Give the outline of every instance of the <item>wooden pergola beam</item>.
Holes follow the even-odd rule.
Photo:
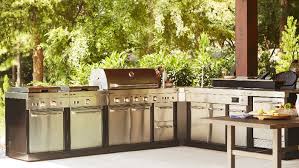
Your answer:
[[[237,77],[244,77],[244,78],[257,76],[258,66],[258,29],[257,14],[258,16],[257,4],[257,0],[236,0],[236,31],[235,29],[236,37],[236,73]]]

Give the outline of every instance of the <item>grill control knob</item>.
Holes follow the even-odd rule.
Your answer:
[[[143,99],[146,103],[148,101],[148,97],[144,97]]]
[[[121,102],[120,101],[120,99],[118,98],[114,98],[114,102],[117,103]]]
[[[157,101],[157,96],[154,96],[153,99],[153,101]]]
[[[124,100],[126,103],[130,102],[130,99],[126,97]]]
[[[55,101],[51,101],[50,104],[52,106],[57,106],[57,102]]]
[[[90,99],[86,99],[85,102],[86,105],[89,105],[91,101]]]
[[[40,103],[40,107],[45,107],[45,105],[46,105],[44,101],[41,101]]]
[[[138,99],[140,98],[136,97],[134,98],[135,102],[138,102],[140,100]]]

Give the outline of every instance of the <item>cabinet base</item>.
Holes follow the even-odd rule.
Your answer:
[[[50,160],[67,158],[74,157],[87,156],[92,155],[105,154],[119,152],[137,151],[140,150],[154,149],[170,147],[174,147],[179,145],[179,141],[160,141],[162,142],[142,143],[136,144],[116,145],[118,146],[101,147],[84,149],[80,149],[68,151],[47,152],[39,153],[32,153],[28,154],[14,153],[11,152],[6,154],[8,157],[24,161],[32,162],[35,161]]]

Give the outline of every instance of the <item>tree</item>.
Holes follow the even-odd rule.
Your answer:
[[[0,4],[0,8],[1,12],[0,17],[0,24],[3,25],[0,35],[7,37],[3,40],[1,40],[4,46],[13,46],[12,40],[16,37],[18,33],[28,33],[30,36],[33,43],[29,44],[32,51],[33,69],[33,81],[43,81],[44,59],[44,50],[42,44],[45,40],[45,34],[51,29],[57,26],[66,26],[75,22],[76,18],[79,14],[81,10],[80,5],[84,2],[80,0],[71,1],[67,0],[66,1],[56,0],[2,0]]]
[[[280,59],[277,66],[277,70],[278,72],[287,71],[289,68],[292,61],[299,58],[299,35],[296,34],[297,30],[297,20],[292,17],[288,17],[287,22],[287,26],[286,24],[285,29],[282,33],[282,37],[281,44],[282,53],[280,55]]]

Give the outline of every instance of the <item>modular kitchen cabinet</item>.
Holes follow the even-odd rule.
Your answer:
[[[56,102],[49,100],[48,107],[52,104],[61,104],[61,108],[44,108],[44,101],[40,99],[34,99],[34,102],[27,101],[28,97],[14,93],[6,95],[6,153],[10,157],[28,161],[54,159],[78,156],[107,153],[177,146],[182,145],[219,150],[225,150],[227,132],[225,126],[214,124],[206,124],[201,121],[201,118],[227,116],[234,113],[245,113],[262,108],[266,108],[270,106],[277,106],[289,102],[293,103],[296,101],[295,92],[287,91],[251,90],[215,88],[183,88],[177,90],[177,98],[176,93],[142,97],[143,96],[129,97],[135,104],[120,105],[119,102],[112,105],[93,106],[86,108],[77,107],[81,102],[90,104],[90,99],[72,101],[76,106],[69,107],[58,102],[54,95]],[[271,148],[272,141],[270,132],[265,130],[239,127],[236,131],[236,144],[241,147],[254,148]],[[283,130],[282,146],[288,148],[288,152],[283,154],[284,158],[292,158],[298,154],[293,147],[299,144],[298,128]],[[61,102],[65,102],[65,95],[61,93]],[[123,102],[127,99],[117,99],[113,96],[111,100],[118,100]],[[46,95],[43,100],[50,99]],[[39,106],[40,110],[32,106]]]
[[[221,93],[205,92],[201,92],[201,90],[193,89],[186,89],[185,93],[186,93],[185,98],[189,105],[187,110],[188,116],[187,126],[189,133],[187,138],[189,139],[189,144],[193,146],[208,147],[218,147],[224,149],[226,142],[226,127],[222,125],[202,123],[200,119],[208,117],[216,117],[227,116],[231,113],[240,112],[246,113],[249,109],[249,101],[248,97],[240,95],[233,95],[230,93]],[[236,144],[239,146],[247,146],[247,137],[248,137],[246,128],[236,128],[236,134],[241,136],[236,136]]]
[[[164,103],[160,104],[155,104],[154,111],[154,141],[165,141],[174,140],[174,134],[176,130],[175,131],[174,124],[174,118],[173,103]]]
[[[226,114],[225,105],[219,104],[198,103],[191,103],[191,140],[199,141],[209,143],[214,143],[225,144],[225,127],[217,125],[207,124],[206,124],[199,122],[201,118],[209,117],[226,116]]]
[[[110,107],[109,112],[109,145],[135,144],[138,143],[150,142],[150,115],[151,111],[149,105],[141,106],[136,105],[136,106],[119,107],[113,106],[115,107]]]
[[[217,88],[184,88],[181,92],[181,99],[187,102],[186,122],[187,132],[186,137],[187,141],[186,145],[190,146],[213,149],[220,150],[225,150],[225,143],[226,132],[224,126],[217,127],[214,125],[204,123],[199,119],[207,117],[226,116],[235,113],[246,113],[257,110],[261,108],[267,110],[286,103],[295,103],[297,90],[280,91],[257,89],[239,89]],[[272,148],[272,135],[270,131],[264,129],[237,127],[235,141],[237,146],[249,148],[268,149]],[[283,153],[283,157],[287,159],[293,158],[299,155],[298,151],[296,147],[299,143],[298,128],[282,129],[282,147],[285,147],[289,151]]]

